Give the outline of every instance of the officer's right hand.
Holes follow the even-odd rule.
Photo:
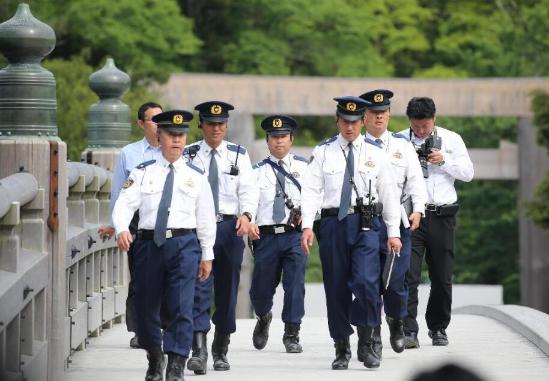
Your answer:
[[[260,238],[260,234],[258,225],[253,223],[250,223],[248,229],[248,235],[251,240],[256,240]]]
[[[313,243],[315,235],[311,228],[305,228],[302,233],[301,242],[301,246],[307,255],[309,255],[309,250]]]
[[[114,227],[110,226],[101,226],[97,231],[99,238],[104,239],[109,239],[114,235],[115,231]]]
[[[124,231],[117,235],[117,242],[118,248],[122,251],[126,251],[126,253],[129,249],[130,245],[133,241],[132,235],[128,231]]]
[[[212,269],[212,260],[204,260],[200,262],[198,272],[198,279],[201,281],[205,281],[209,276]]]

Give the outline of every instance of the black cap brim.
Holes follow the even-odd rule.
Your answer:
[[[363,118],[363,114],[346,114],[339,111],[337,111],[337,114],[342,118],[348,121],[355,121]]]
[[[288,129],[286,129],[280,128],[282,129],[271,130],[265,133],[268,135],[274,135],[278,136],[279,135],[288,135],[292,133],[292,130]]]
[[[169,133],[188,133],[189,131],[189,126],[187,125],[184,125],[180,126],[159,126],[157,127]]]
[[[390,105],[379,105],[377,106],[368,106],[367,108],[368,110],[377,111],[384,111],[389,109],[390,107]]]
[[[214,123],[222,123],[227,121],[228,119],[228,117],[220,116],[201,116],[201,118],[205,121],[206,121]]]

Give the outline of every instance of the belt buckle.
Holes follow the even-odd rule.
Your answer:
[[[223,215],[221,213],[217,213],[219,214],[216,214],[216,222],[218,223],[223,221]]]
[[[437,208],[437,205],[433,204],[426,204],[426,208],[425,206],[426,211],[436,212]]]
[[[347,213],[348,215],[356,213],[355,212],[355,208],[354,206],[350,206],[347,211]]]
[[[169,239],[173,237],[172,231],[171,229],[167,229],[166,232],[166,239]]]
[[[283,226],[275,226],[274,229],[274,234],[280,234],[285,233],[285,227]]]

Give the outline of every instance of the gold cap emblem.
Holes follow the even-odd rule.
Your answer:
[[[210,110],[212,115],[217,115],[221,114],[222,111],[222,107],[219,105],[216,104],[212,106]]]
[[[274,126],[272,127],[278,128],[282,127],[283,124],[281,119],[279,118],[275,118],[277,119],[273,119],[272,125]]]
[[[348,102],[346,105],[346,109],[350,111],[355,111],[357,107],[356,104],[357,103],[352,102]]]
[[[178,125],[182,124],[184,120],[183,116],[180,114],[175,114],[172,119],[172,123]]]
[[[383,94],[377,93],[379,94],[374,95],[374,99],[373,97],[374,102],[379,103],[383,102],[384,98]]]

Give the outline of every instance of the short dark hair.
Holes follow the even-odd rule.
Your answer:
[[[472,371],[465,368],[461,366],[454,364],[446,364],[430,371],[424,371],[418,374],[412,378],[412,381],[436,381],[440,380],[455,381],[484,381],[481,377]]]
[[[413,97],[409,102],[407,106],[406,113],[409,119],[431,119],[435,117],[436,112],[436,108],[433,99],[426,97]]]
[[[145,112],[150,109],[155,108],[160,108],[162,111],[162,106],[157,103],[153,102],[146,102],[139,107],[137,114],[138,120],[139,120],[143,121],[145,117]]]

